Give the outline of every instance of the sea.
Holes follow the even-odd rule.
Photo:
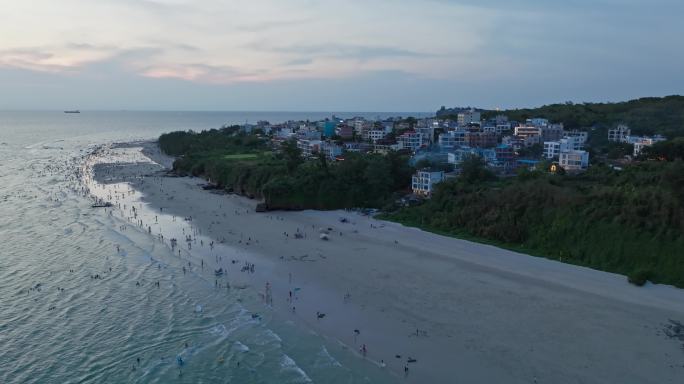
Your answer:
[[[290,120],[319,120],[333,115],[325,112],[192,112],[84,111],[78,114],[66,114],[61,111],[0,111],[0,383],[394,383],[396,379],[309,329],[268,315],[267,306],[256,318],[253,312],[260,307],[256,293],[216,289],[214,280],[191,268],[181,271],[178,254],[151,233],[131,225],[122,215],[91,207],[93,202],[75,182],[75,177],[87,154],[100,144],[154,139],[166,131],[215,129],[224,125],[267,120],[274,123]],[[419,113],[369,113],[339,112],[335,116],[352,117],[427,116]]]

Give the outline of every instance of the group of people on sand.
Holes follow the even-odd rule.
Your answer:
[[[146,224],[143,212],[133,205],[123,204],[123,209],[131,215],[126,218],[151,235],[153,231],[153,226],[160,227],[160,216],[154,215],[152,224]],[[192,250],[192,244],[198,244],[199,229],[192,227],[193,218],[188,216],[183,219],[191,228],[186,232],[185,226],[180,229],[184,235],[188,250]],[[267,281],[263,293],[259,293],[265,304],[273,305],[273,287]],[[298,239],[307,238],[307,231],[297,227],[292,231],[283,231],[283,237],[288,238],[292,237]],[[250,245],[259,241],[242,233],[237,240],[237,244]],[[296,289],[290,289],[287,300],[293,314],[297,312],[294,303],[296,296]],[[255,264],[245,260],[240,271],[251,274],[255,273]],[[223,258],[215,253],[215,264],[223,271],[229,270],[223,263]],[[368,348],[365,342],[359,346],[359,352],[364,358],[368,356]],[[122,192],[120,197],[116,192],[112,195],[119,201],[117,205],[120,210],[126,194]],[[182,265],[181,269],[184,275],[192,271],[192,264],[188,260],[188,265]],[[316,311],[316,321],[323,321],[328,316],[324,312]],[[234,215],[239,216],[249,214],[250,210],[234,209]],[[409,363],[415,363],[415,359],[409,358],[404,366],[404,373],[408,376],[409,368]],[[269,220],[285,221],[283,217],[272,215],[263,216]],[[220,280],[223,273],[215,279],[215,286],[221,288],[225,286]],[[169,244],[172,250],[176,250],[177,242],[175,238],[171,238]],[[215,242],[211,240],[206,243],[213,254],[215,249]],[[350,302],[351,295],[348,291],[343,298],[344,303]],[[156,237],[162,242],[166,242],[160,230]],[[361,331],[354,329],[354,343]],[[417,328],[416,335],[422,336],[427,333]],[[387,365],[383,359],[377,364],[383,368]],[[202,272],[204,269],[205,259],[200,259]],[[203,239],[199,239],[199,247],[205,247]],[[219,238],[220,243],[226,243],[226,238]],[[160,289],[160,281],[152,283]],[[90,277],[98,279],[102,277],[99,274]],[[292,286],[292,274],[290,273],[289,282]],[[117,244],[117,254],[122,251]],[[312,224],[311,229],[316,232],[316,227]],[[178,248],[178,256],[183,255]],[[136,361],[139,367],[140,361],[138,357]],[[225,283],[227,289],[231,284]],[[136,286],[140,286],[140,282],[136,282]],[[372,228],[378,228],[371,223]],[[238,235],[232,232],[228,233],[232,235]],[[234,265],[236,260],[231,260]],[[130,195],[131,191],[125,191]],[[175,216],[173,216],[173,222],[175,222]],[[125,225],[120,228],[124,230]]]

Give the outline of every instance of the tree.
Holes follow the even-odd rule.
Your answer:
[[[319,163],[321,168],[327,176],[329,173],[328,164],[328,160],[326,155],[323,151],[319,151],[318,156]]]
[[[543,146],[540,144],[533,144],[532,146],[522,148],[519,152],[518,151],[519,156],[526,157],[537,158],[541,157],[541,156],[543,152]]]
[[[644,147],[640,156],[644,159],[662,159],[668,161],[674,161],[678,159],[684,159],[684,137],[680,137],[672,140],[658,142],[650,146]]]
[[[301,150],[297,146],[296,140],[292,139],[291,140],[287,140],[282,143],[281,147],[284,159],[285,160],[288,173],[292,174],[304,160],[301,154]]]
[[[486,164],[480,156],[474,155],[469,155],[461,162],[461,169],[460,180],[470,183],[475,183],[493,180],[497,178],[491,171],[486,168]]]

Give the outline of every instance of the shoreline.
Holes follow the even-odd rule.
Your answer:
[[[349,345],[368,344],[368,360],[385,362],[396,377],[403,377],[403,367],[408,356],[418,359],[411,367],[405,382],[449,382],[462,379],[468,382],[576,382],[580,381],[667,382],[684,373],[680,363],[684,358],[677,341],[660,338],[656,333],[669,318],[684,320],[684,291],[663,285],[631,286],[624,277],[429,232],[344,211],[298,211],[255,213],[256,201],[234,195],[220,195],[199,189],[200,179],[162,177],[163,188],[148,182],[131,183],[146,203],[182,217],[190,215],[202,233],[259,260],[257,277],[272,283],[274,316],[300,323],[326,337]],[[171,162],[151,143],[131,143],[130,147],[142,146],[144,155],[167,168]],[[290,311],[287,294],[297,284],[301,289],[294,316]],[[329,242],[318,239],[318,228],[331,228]],[[647,367],[640,371],[632,362],[638,360]],[[414,336],[416,328],[426,331],[426,336]],[[316,320],[316,311],[327,313],[325,318]],[[147,170],[138,168],[132,172],[150,174]],[[307,237],[294,239],[298,231]],[[288,274],[293,274],[295,283],[291,285]],[[353,329],[361,330],[355,340]],[[249,245],[242,241],[246,235]]]

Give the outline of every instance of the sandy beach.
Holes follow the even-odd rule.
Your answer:
[[[258,201],[202,189],[203,179],[165,176],[172,159],[162,155],[154,143],[136,143],[109,151],[136,151],[140,156],[129,164],[94,166],[95,177],[100,183],[129,182],[142,196],[142,201],[160,214],[189,219],[198,233],[239,252],[240,262],[228,267],[228,280],[234,285],[243,285],[259,291],[268,283],[272,293],[269,308],[278,319],[293,321],[329,339],[368,362],[395,375],[398,382],[417,383],[681,383],[684,376],[684,333],[676,324],[684,321],[684,291],[672,287],[648,284],[640,288],[629,284],[624,276],[587,269],[423,231],[347,211],[254,212]],[[255,264],[255,273],[245,274],[239,270],[245,262]],[[148,157],[157,164],[140,162]],[[321,239],[321,232],[327,233],[328,240]]]

